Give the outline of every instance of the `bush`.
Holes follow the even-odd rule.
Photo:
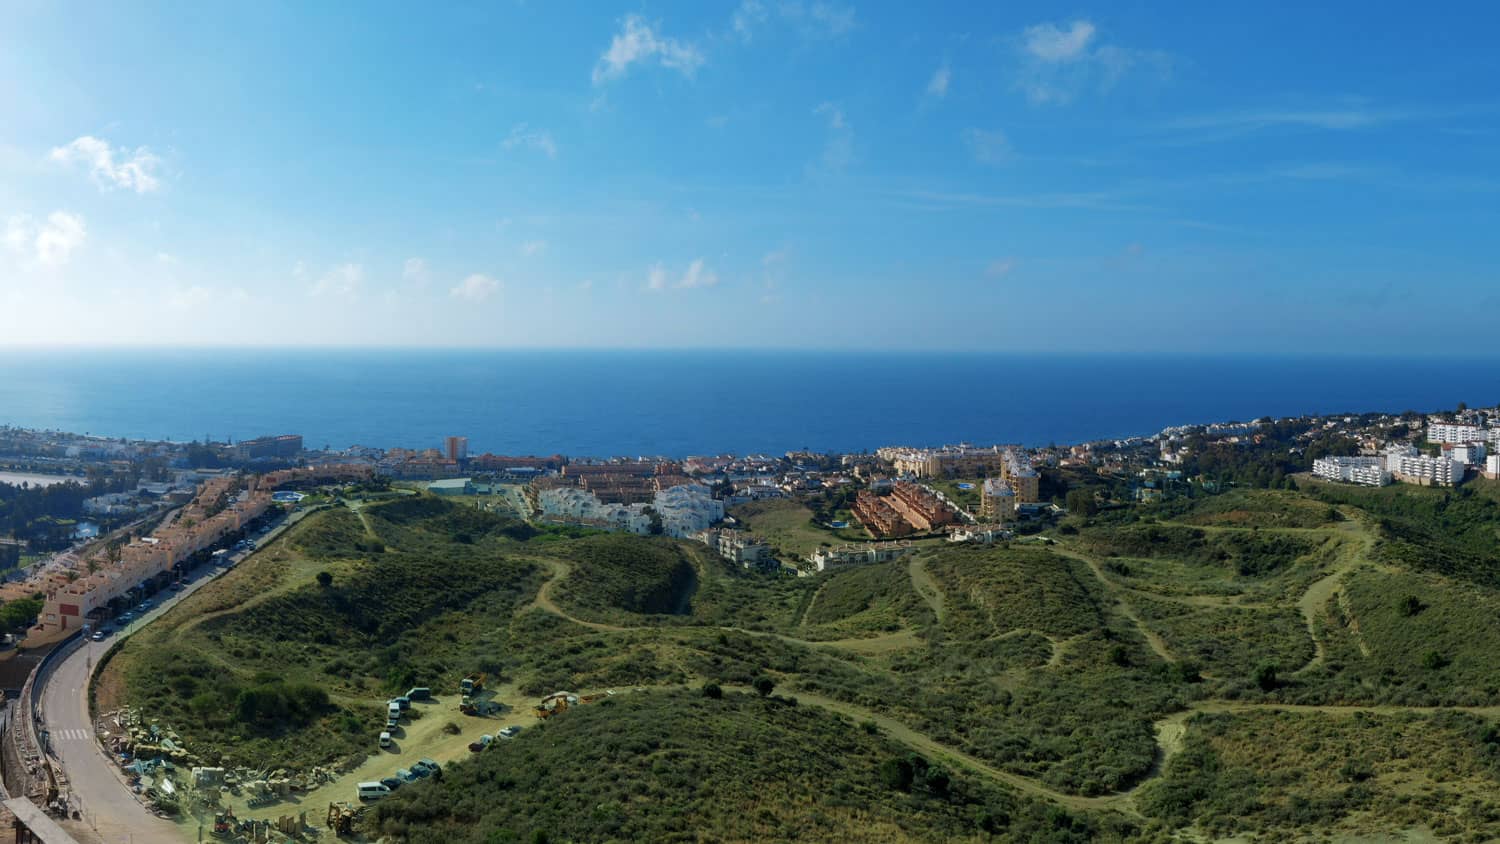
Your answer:
[[[1253,679],[1256,685],[1263,691],[1272,691],[1279,686],[1278,667],[1275,663],[1264,662],[1257,666],[1253,674]]]
[[[762,697],[767,697],[774,691],[775,685],[774,681],[765,676],[759,676],[753,682],[753,687],[758,694]]]
[[[703,697],[717,700],[722,699],[723,693],[721,688],[718,684],[710,682],[705,684],[702,688],[702,693]]]

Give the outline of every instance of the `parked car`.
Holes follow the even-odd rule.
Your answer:
[[[403,768],[404,769],[398,769],[395,773],[395,778],[399,779],[402,783],[410,783],[419,778],[412,770]]]
[[[425,778],[431,775],[432,771],[428,769],[420,762],[412,764],[409,770],[410,774],[415,778]]]
[[[414,687],[408,691],[405,697],[412,701],[424,701],[431,699],[431,690],[427,687]]]
[[[97,642],[102,642],[105,638],[105,632],[102,630],[96,630],[91,637],[92,641]]]
[[[479,739],[469,743],[468,747],[471,752],[478,752],[483,750],[493,743],[494,736],[486,734],[480,736]]]
[[[518,725],[512,725],[504,728],[499,731],[499,738],[510,739],[521,733],[522,727]]]
[[[397,776],[391,776],[380,779],[380,783],[392,791],[396,790],[405,782]]]
[[[379,735],[379,747],[384,748],[389,748],[393,746],[393,740],[390,731],[382,731]]]

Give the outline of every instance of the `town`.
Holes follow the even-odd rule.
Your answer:
[[[5,550],[0,616],[9,627],[6,648],[18,657],[0,663],[6,694],[36,703],[35,675],[47,667],[49,646],[61,654],[80,639],[98,643],[137,631],[167,603],[232,569],[299,521],[350,496],[421,495],[551,529],[682,539],[755,576],[797,578],[888,562],[932,548],[1041,540],[1070,515],[1218,494],[1232,487],[1294,489],[1300,477],[1353,485],[1460,486],[1472,477],[1500,478],[1500,408],[1449,412],[1283,418],[1172,427],[1153,435],[1061,446],[888,445],[870,452],[751,455],[589,457],[471,454],[462,435],[425,448],[306,449],[300,435],[282,434],[238,442],[143,442],[13,428],[0,428],[0,547]],[[3,756],[7,787],[65,817],[72,809],[54,784],[66,775],[48,747],[47,725],[22,720],[6,734]],[[173,781],[162,762],[198,762],[178,738],[157,737],[135,711],[119,710],[100,736],[130,749],[130,772],[162,806],[171,802]],[[412,706],[437,700],[431,689],[417,687],[391,700],[379,747],[394,747]],[[374,799],[439,768],[426,757],[386,778],[357,784],[360,799]],[[497,705],[478,674],[466,676],[458,712],[483,715]],[[536,705],[538,719],[602,697],[558,692]],[[196,787],[211,788],[254,774],[195,765]],[[475,751],[521,730],[515,723],[470,742]],[[354,814],[331,806],[328,826],[346,828]],[[298,781],[255,782],[260,795]]]

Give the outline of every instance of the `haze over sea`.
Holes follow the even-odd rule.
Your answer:
[[[1447,409],[1462,401],[1477,406],[1500,402],[1500,360],[1016,355],[955,353],[678,350],[62,349],[31,348],[0,351],[0,424],[134,438],[239,440],[265,434],[301,433],[308,448],[351,445],[437,447],[445,435],[469,436],[471,452],[589,456],[782,452],[792,449],[855,451],[891,444],[934,445],[959,441],[1040,445],[1155,433],[1165,426],[1312,413]]]

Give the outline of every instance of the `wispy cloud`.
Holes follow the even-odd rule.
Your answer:
[[[894,192],[887,195],[904,202],[918,204],[927,210],[948,210],[979,207],[1001,207],[1035,209],[1070,209],[1112,211],[1156,211],[1155,207],[1124,202],[1121,193],[1110,191],[1043,193],[1037,194],[988,194],[923,190]]]
[[[533,240],[522,243],[519,248],[520,254],[525,257],[532,257],[539,256],[548,250],[548,242],[544,240]]]
[[[1086,91],[1109,91],[1127,74],[1136,70],[1146,70],[1163,77],[1170,71],[1171,58],[1162,51],[1136,49],[1101,43],[1098,29],[1091,21],[1081,19],[1062,26],[1050,22],[1033,25],[1023,30],[1018,41],[1018,51],[1021,63],[1016,85],[1033,104],[1067,104]]]
[[[1012,156],[1012,147],[1006,134],[1000,130],[985,130],[971,128],[964,131],[962,135],[965,144],[976,161],[985,164],[1000,164],[1009,161]]]
[[[52,149],[49,156],[52,161],[68,166],[81,166],[87,168],[94,181],[103,189],[123,188],[140,193],[153,192],[161,186],[156,174],[160,159],[143,146],[134,150],[112,149],[107,141],[86,134],[65,145]]]
[[[358,297],[363,288],[364,272],[362,265],[351,263],[346,263],[333,268],[318,279],[313,285],[310,291],[311,295],[321,297],[336,297],[353,300]]]
[[[1196,143],[1230,140],[1246,135],[1269,131],[1304,131],[1353,132],[1378,129],[1397,124],[1447,119],[1467,114],[1463,109],[1434,109],[1418,107],[1384,107],[1361,103],[1344,103],[1312,108],[1250,108],[1220,111],[1179,117],[1160,124],[1158,129],[1179,134],[1181,142]]]
[[[503,149],[512,150],[518,147],[526,148],[541,152],[551,159],[556,159],[558,152],[557,146],[550,132],[545,130],[534,129],[526,123],[521,123],[514,126],[510,134],[502,143]]]
[[[847,168],[854,160],[853,138],[853,127],[847,119],[841,107],[831,102],[823,102],[814,109],[814,114],[823,118],[826,122],[828,132],[818,167],[825,172],[840,172]]]
[[[598,85],[625,75],[633,64],[655,61],[663,67],[677,71],[690,79],[707,60],[696,45],[658,34],[655,27],[639,15],[631,14],[622,19],[620,31],[614,35],[609,46],[601,55],[593,71],[593,84]]]
[[[500,281],[483,274],[470,274],[456,286],[450,290],[450,297],[476,303],[486,301],[499,291],[502,285]]]
[[[1011,273],[1015,269],[1017,261],[1011,257],[1004,257],[990,262],[986,268],[986,275],[991,278],[1001,278]]]
[[[82,247],[87,237],[86,223],[82,216],[61,210],[52,212],[44,221],[37,222],[27,215],[12,216],[7,220],[0,240],[7,250],[18,256],[26,266],[53,268],[67,264],[73,253]]]
[[[951,69],[949,63],[945,61],[932,75],[929,80],[926,89],[927,96],[937,99],[945,98],[948,91],[951,79]]]
[[[656,292],[664,291],[670,287],[680,289],[706,288],[716,286],[719,280],[717,274],[708,267],[701,257],[690,262],[680,277],[674,282],[664,263],[659,261],[654,264],[648,269],[646,290]]]
[[[748,42],[752,40],[757,28],[765,24],[768,18],[768,12],[764,4],[758,0],[743,0],[732,15],[731,22],[732,28],[743,41]]]
[[[408,258],[404,263],[402,275],[405,281],[419,288],[424,288],[431,282],[431,273],[425,260],[419,257]]]

